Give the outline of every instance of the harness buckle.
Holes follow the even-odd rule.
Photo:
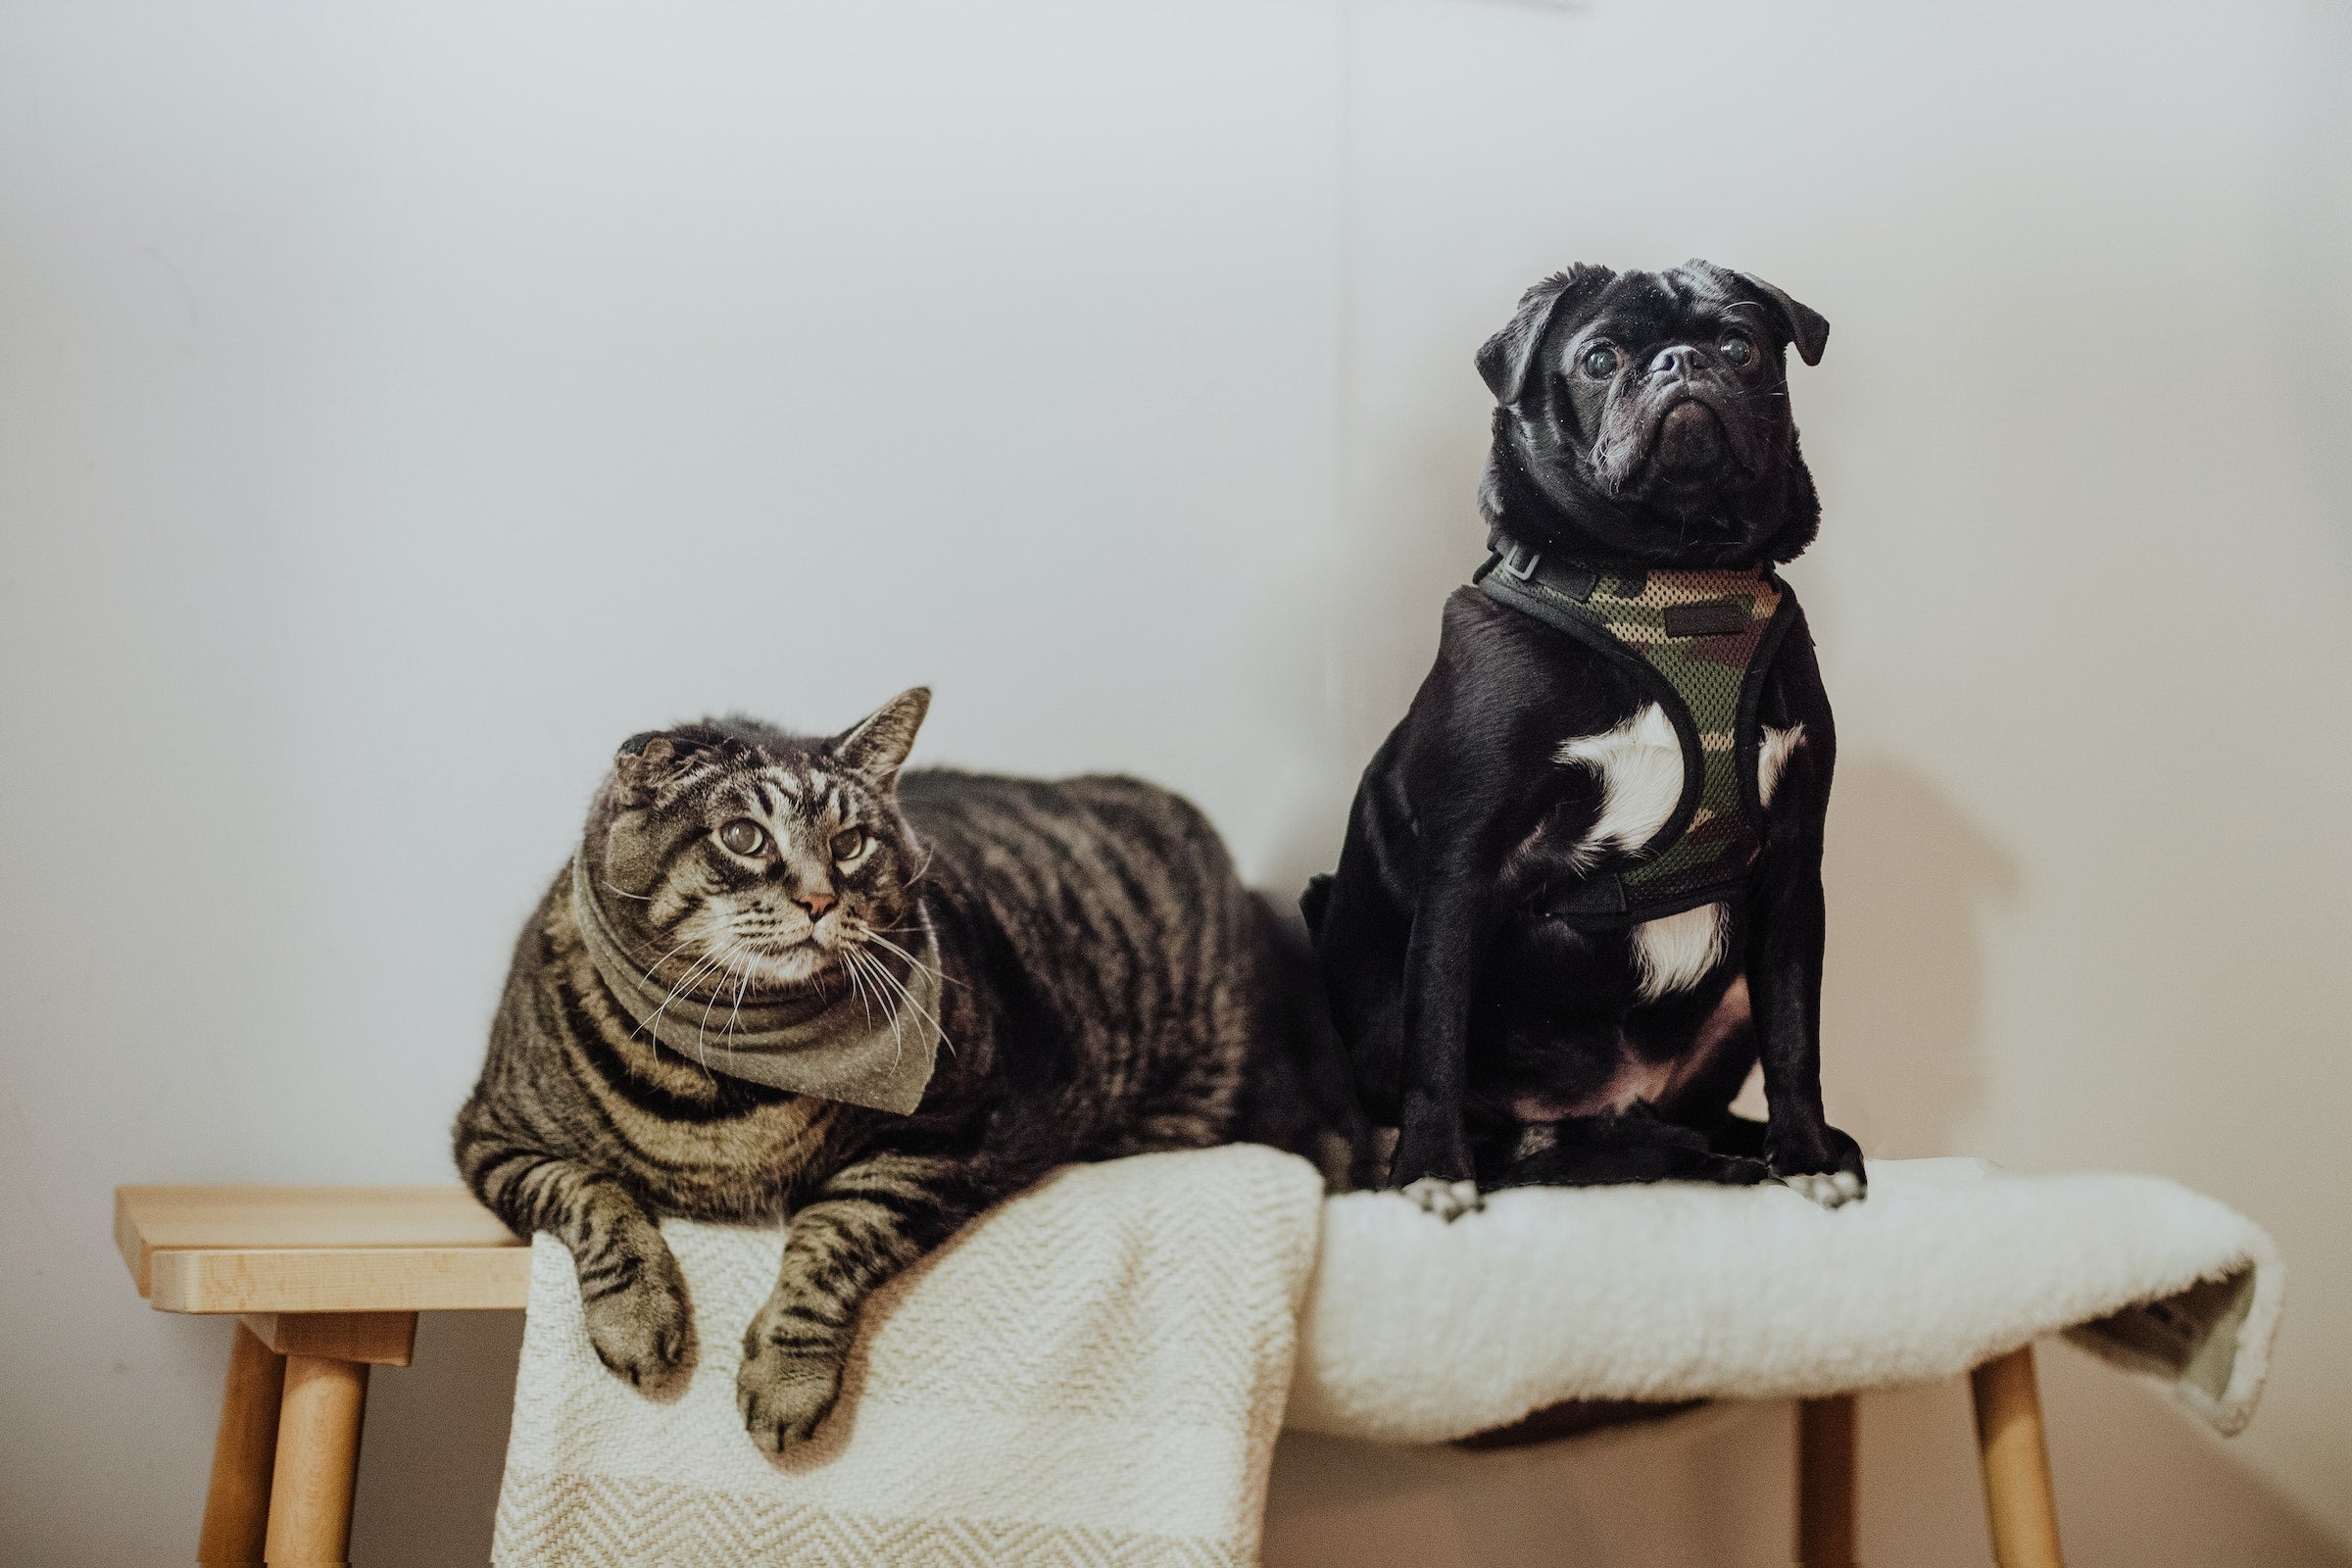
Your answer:
[[[1542,553],[1511,540],[1501,556],[1499,564],[1504,573],[1523,583],[1533,578],[1541,563]]]

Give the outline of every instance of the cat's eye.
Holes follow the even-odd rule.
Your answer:
[[[736,818],[725,823],[717,831],[716,837],[721,845],[732,853],[746,857],[757,855],[766,842],[766,836],[759,825],[747,818]]]
[[[1734,331],[1726,333],[1720,341],[1719,348],[1725,360],[1736,367],[1744,367],[1753,361],[1756,352],[1752,341],[1742,332]]]
[[[832,854],[837,863],[847,864],[858,858],[864,852],[869,842],[868,836],[862,828],[852,827],[837,833],[831,841]]]
[[[1596,345],[1586,352],[1580,361],[1581,367],[1587,375],[1594,379],[1606,379],[1616,372],[1622,362],[1617,350],[1605,345]]]

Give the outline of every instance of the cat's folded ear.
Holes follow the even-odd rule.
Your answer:
[[[831,742],[830,750],[838,760],[886,790],[895,787],[896,779],[911,749],[930,703],[930,688],[918,686],[899,695]]]
[[[614,775],[624,791],[633,795],[649,791],[677,764],[682,749],[680,743],[669,734],[660,731],[647,731],[633,735],[623,742],[614,758]]]

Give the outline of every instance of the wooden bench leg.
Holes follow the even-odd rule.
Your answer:
[[[347,1565],[353,1501],[369,1367],[368,1363],[292,1353],[286,1357],[284,1387],[271,1487],[266,1555],[270,1568],[338,1568]]]
[[[2054,1496],[2031,1345],[1979,1366],[1970,1374],[1993,1551],[2000,1568],[2062,1568]]]
[[[1856,1568],[1856,1398],[1850,1394],[1804,1400],[1799,1402],[1796,1429],[1796,1495],[1794,1560],[1798,1568]]]
[[[244,1325],[237,1324],[231,1349],[199,1544],[198,1561],[202,1568],[262,1568],[286,1362]]]

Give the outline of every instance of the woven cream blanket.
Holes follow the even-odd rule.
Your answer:
[[[1304,1160],[1247,1146],[1068,1168],[1002,1208],[869,1303],[837,1409],[803,1452],[772,1462],[745,1437],[734,1399],[741,1333],[773,1285],[783,1233],[672,1223],[663,1228],[689,1281],[700,1340],[699,1362],[684,1396],[665,1405],[644,1398],[604,1370],[587,1345],[572,1258],[547,1235],[536,1240],[525,1341],[493,1561],[502,1568],[617,1564],[739,1568],[755,1565],[1176,1565],[1223,1568],[1256,1561],[1266,1477],[1295,1361],[1298,1314],[1314,1261],[1322,1187]]]

